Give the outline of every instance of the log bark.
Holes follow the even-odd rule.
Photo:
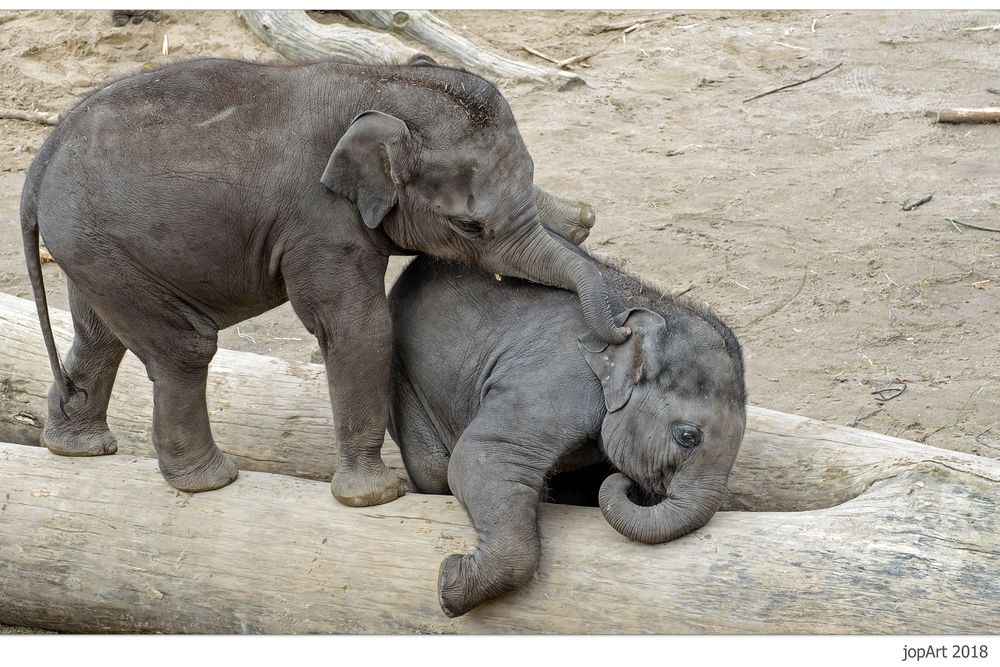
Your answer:
[[[828,510],[784,513],[723,512],[689,536],[658,546],[630,543],[612,530],[596,508],[544,506],[540,514],[543,554],[535,581],[458,619],[446,619],[437,604],[437,566],[444,555],[471,549],[475,537],[463,510],[452,497],[408,495],[387,505],[356,510],[335,504],[326,484],[278,475],[247,473],[223,490],[193,495],[176,492],[161,480],[154,460],[123,456],[83,459],[54,456],[39,448],[0,443],[0,622],[71,632],[266,633],[623,633],[994,634],[1000,632],[1000,577],[995,576],[1000,548],[1000,516],[994,508],[1000,489],[1000,462],[952,454],[949,461],[896,461],[855,498]]]
[[[725,508],[758,511],[814,510],[832,507],[857,496],[874,482],[896,472],[900,465],[919,463],[951,465],[963,455],[909,441],[751,406],[746,435],[730,478],[731,497]],[[209,368],[209,407],[215,438],[221,448],[234,456],[242,470],[255,470],[329,481],[337,465],[337,449],[323,366],[291,362],[260,355],[220,349]],[[33,302],[0,293],[0,433],[0,440],[36,445],[47,414],[45,398],[52,381]],[[151,385],[140,362],[128,353],[120,369],[109,411],[109,422],[119,441],[119,456],[154,456],[148,432],[152,411]],[[58,346],[65,354],[73,337],[69,313],[55,308],[49,309]],[[397,446],[387,437],[382,458],[404,475]]]
[[[341,10],[343,14],[361,23],[383,30],[399,31],[438,52],[448,54],[466,68],[505,80],[526,81],[538,81],[562,89],[584,84],[583,79],[575,74],[548,67],[540,67],[526,63],[512,60],[494,51],[477,44],[455,32],[452,27],[429,11],[416,10],[398,11],[376,10]]]
[[[925,115],[932,118],[941,123],[962,124],[1000,123],[1000,108],[954,108],[950,109],[943,109],[935,111],[928,111]]]
[[[302,10],[239,10],[238,14],[255,34],[270,47],[288,59],[297,62],[307,62],[331,59],[363,64],[400,64],[419,52],[390,35],[344,25],[317,23]]]

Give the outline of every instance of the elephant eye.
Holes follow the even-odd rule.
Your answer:
[[[700,429],[688,424],[677,424],[672,427],[672,435],[676,442],[683,448],[688,449],[692,449],[701,444],[702,438],[702,433]]]
[[[468,237],[478,239],[483,237],[483,227],[479,222],[472,220],[455,218],[451,218],[450,221],[457,231]]]

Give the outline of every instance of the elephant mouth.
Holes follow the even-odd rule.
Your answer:
[[[634,504],[641,507],[651,507],[657,505],[665,500],[669,495],[665,492],[659,492],[651,488],[632,480],[626,493],[627,499]]]

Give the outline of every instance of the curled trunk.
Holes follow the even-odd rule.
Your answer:
[[[615,473],[608,477],[602,485],[599,494],[599,504],[605,518],[614,529],[630,539],[649,544],[657,544],[675,539],[704,525],[720,507],[725,497],[725,481],[700,480],[696,482],[675,478],[664,496],[652,504],[646,505],[640,503],[635,482],[622,473]]]

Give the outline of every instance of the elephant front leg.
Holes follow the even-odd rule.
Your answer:
[[[352,264],[345,267],[337,262],[327,265],[314,259],[301,272],[287,271],[290,300],[296,312],[309,331],[316,336],[324,359],[339,449],[339,463],[331,484],[332,495],[340,502],[349,506],[370,506],[389,502],[403,495],[405,491],[403,480],[384,465],[380,453],[388,420],[388,389],[391,354],[391,318],[385,297],[383,278],[386,260],[375,257],[373,266]]]
[[[323,352],[339,445],[339,464],[331,483],[332,494],[340,502],[349,506],[368,506],[387,503],[405,494],[404,481],[384,464],[380,455],[388,420],[388,390],[391,347],[391,321],[384,297],[376,305],[353,316],[349,313],[342,314],[341,323],[330,323],[325,340],[319,340]]]
[[[517,418],[526,414],[524,406],[507,405],[482,411],[464,432],[450,458],[448,481],[453,492],[466,508],[479,537],[479,544],[471,554],[452,554],[443,561],[439,570],[439,601],[444,612],[451,617],[463,615],[481,603],[511,591],[527,583],[536,570],[541,552],[537,520],[537,510],[546,475],[562,452],[562,447],[533,443],[530,435],[517,430]]]

